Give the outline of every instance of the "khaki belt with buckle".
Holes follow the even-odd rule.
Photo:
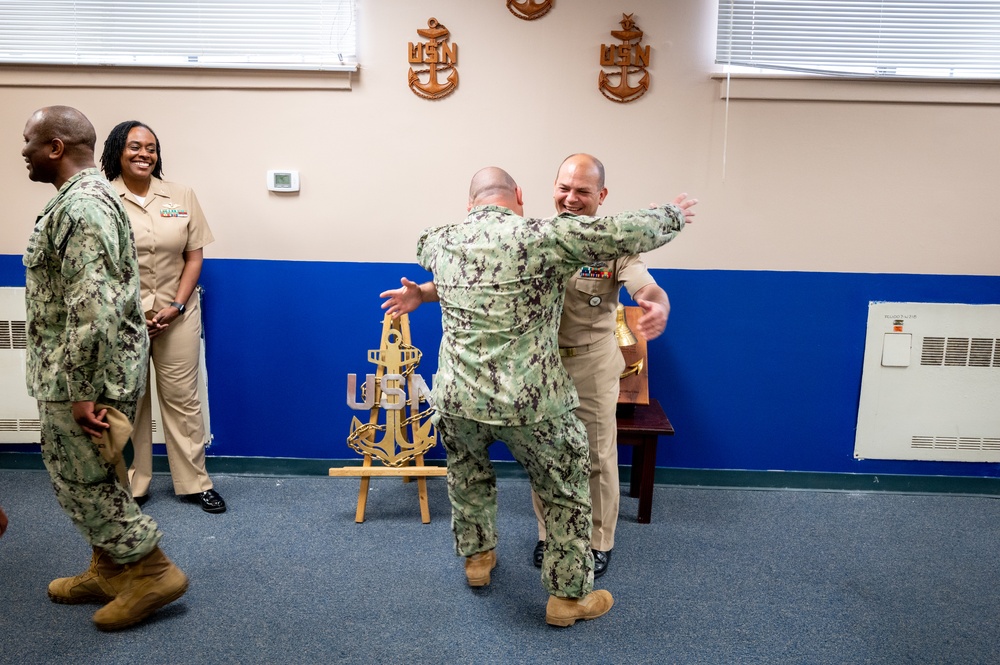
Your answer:
[[[588,351],[592,348],[593,344],[584,345],[575,347],[559,347],[559,354],[563,357],[573,357],[584,353]]]

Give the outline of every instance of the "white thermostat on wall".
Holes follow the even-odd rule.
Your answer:
[[[270,191],[281,192],[295,192],[299,191],[299,174],[297,170],[269,170],[267,173],[267,187]]]

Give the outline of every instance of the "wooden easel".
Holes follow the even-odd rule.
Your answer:
[[[369,361],[377,365],[373,388],[372,405],[368,424],[353,417],[348,444],[364,456],[362,465],[329,469],[329,476],[361,478],[355,522],[363,523],[371,476],[400,476],[407,482],[416,477],[422,524],[430,523],[426,481],[427,476],[446,476],[446,467],[424,465],[423,454],[436,444],[436,434],[429,420],[431,411],[419,412],[420,396],[415,369],[419,365],[420,351],[411,345],[408,317],[404,315],[394,319],[387,313],[383,320],[381,349],[369,351]],[[373,467],[373,458],[378,458],[385,466]],[[383,412],[385,424],[381,426]]]

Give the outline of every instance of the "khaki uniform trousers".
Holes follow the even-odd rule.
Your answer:
[[[206,470],[205,461],[206,431],[198,391],[200,374],[201,322],[199,299],[195,296],[190,299],[190,308],[171,323],[166,331],[151,340],[150,355],[156,374],[156,382],[167,453],[175,494],[184,495],[199,493],[212,488],[213,483]],[[134,458],[128,473],[133,496],[147,495],[152,475],[152,421],[151,394],[147,375],[146,391],[138,404],[132,438]]]
[[[606,551],[613,549],[620,502],[620,485],[618,463],[616,414],[621,374],[626,364],[613,334],[603,340],[590,345],[586,351],[562,358],[563,364],[573,380],[579,396],[580,407],[574,412],[587,428],[591,463],[590,481],[593,521],[591,546],[593,550]],[[546,541],[546,528],[541,516],[541,501],[533,491],[532,500],[538,522],[539,540]]]

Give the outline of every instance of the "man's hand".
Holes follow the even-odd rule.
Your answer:
[[[689,199],[687,193],[681,193],[671,203],[677,206],[682,210],[685,219],[685,223],[691,223],[691,218],[695,217],[695,213],[690,209],[698,203],[698,199]],[[649,208],[655,208],[660,206],[655,203],[651,203]]]
[[[387,299],[380,308],[387,309],[389,314],[394,318],[398,318],[401,314],[407,314],[415,310],[423,301],[420,286],[416,283],[404,277],[401,280],[402,287],[398,289],[390,290],[382,292],[379,297]]]
[[[676,206],[680,207],[684,214],[685,219],[685,223],[690,223],[695,214],[691,209],[695,205],[698,203],[698,199],[687,199],[687,193],[682,193],[675,198],[672,202]]]
[[[110,428],[110,424],[103,421],[107,411],[106,409],[102,409],[99,413],[95,413],[95,402],[91,401],[78,401],[72,403],[72,415],[74,420],[83,430],[87,434],[98,438],[102,437],[104,431]]]
[[[660,303],[639,298],[636,298],[636,303],[642,308],[643,312],[637,323],[637,333],[648,341],[656,338],[662,334],[665,328],[668,316],[669,310]]]

